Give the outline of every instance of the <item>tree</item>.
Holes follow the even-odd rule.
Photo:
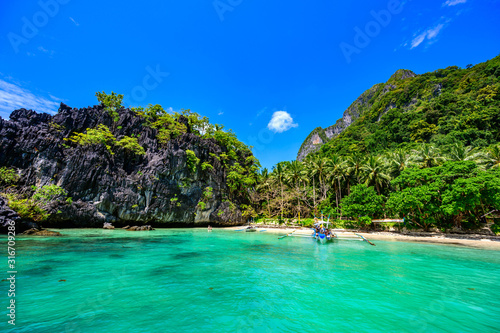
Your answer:
[[[391,193],[386,205],[387,208],[396,216],[401,214],[405,217],[407,217],[413,222],[427,231],[431,225],[436,223],[438,216],[441,212],[439,206],[439,200],[435,197],[439,190],[439,187],[437,183],[433,183],[430,185],[424,185],[416,187],[409,187],[396,192]]]
[[[448,159],[451,161],[480,161],[484,155],[480,152],[478,152],[476,148],[469,146],[466,147],[462,144],[457,143],[452,146],[448,155]]]
[[[303,181],[305,181],[304,168],[302,163],[298,161],[292,161],[288,166],[286,176],[287,181],[294,187],[297,200],[298,213],[300,214],[301,208],[300,193],[299,195],[300,190],[300,186]]]
[[[313,170],[312,171],[313,176],[317,176],[319,181],[319,185],[321,192],[321,196],[320,201],[324,200],[327,196],[328,188],[326,180],[328,175],[328,166],[327,159],[324,157],[312,162],[312,166]]]
[[[385,173],[386,168],[381,157],[370,156],[366,162],[362,167],[362,171],[364,172],[365,179],[365,184],[369,186],[374,185],[377,190],[377,193],[380,194],[381,192],[381,187],[390,182],[390,176]]]
[[[364,163],[364,158],[361,154],[357,153],[355,153],[347,158],[347,164],[348,168],[347,169],[348,173],[356,177],[358,183],[359,185],[360,181],[361,170]]]
[[[360,217],[366,216],[373,217],[381,213],[383,200],[382,196],[378,195],[377,194],[373,187],[368,187],[364,184],[360,184],[353,187],[350,194],[342,199],[341,203],[341,207],[344,214],[354,218],[358,221]]]
[[[489,149],[486,160],[489,168],[500,168],[500,145],[495,145]]]
[[[440,151],[435,147],[431,145],[427,144],[422,144],[419,149],[413,150],[414,156],[414,160],[419,164],[421,168],[428,168],[440,165],[444,158],[440,155]]]
[[[267,168],[263,168],[258,176],[258,179],[257,190],[262,190],[265,192],[266,200],[266,206],[268,213],[268,217],[271,217],[270,198],[270,193],[272,184],[272,180],[269,173]]]
[[[107,111],[113,119],[114,122],[117,122],[119,119],[118,109],[123,107],[122,103],[124,95],[120,94],[117,94],[113,92],[109,95],[104,92],[96,92],[96,96],[98,100],[104,107],[105,111]]]
[[[402,171],[412,166],[412,156],[401,149],[399,149],[389,154],[387,159],[391,175],[395,178],[400,175]]]
[[[339,155],[335,154],[328,159],[327,163],[327,167],[328,177],[334,188],[336,200],[336,207],[339,208],[339,203],[341,199],[341,179],[343,179],[345,174],[345,164]]]
[[[279,189],[281,193],[280,200],[280,215],[282,221],[283,219],[284,197],[283,190],[283,180],[285,176],[285,169],[284,162],[280,162],[274,167],[273,172],[273,177],[279,185]]]

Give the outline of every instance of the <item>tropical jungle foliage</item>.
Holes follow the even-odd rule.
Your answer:
[[[433,72],[402,79],[401,75],[395,75],[385,84],[376,85],[366,96],[371,96],[357,119],[339,135],[326,143],[319,151],[309,154],[304,161],[280,162],[270,171],[266,169],[261,171],[256,189],[256,210],[262,217],[291,218],[330,215],[335,219],[348,217],[360,225],[368,225],[371,218],[404,218],[408,225],[428,230],[435,227],[445,230],[452,227],[473,229],[481,226],[481,216],[494,209],[500,209],[500,56],[465,70],[455,66]]]

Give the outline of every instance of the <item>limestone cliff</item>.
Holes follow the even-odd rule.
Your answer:
[[[391,76],[387,83],[381,83],[375,85],[363,93],[355,100],[343,114],[342,118],[337,120],[335,124],[326,128],[318,127],[312,131],[302,144],[297,156],[297,160],[300,161],[304,160],[307,155],[318,150],[327,142],[341,133],[366,111],[370,109],[376,101],[386,93],[397,88],[397,83],[402,80],[416,76],[416,74],[408,70],[399,70]]]
[[[23,109],[14,111],[8,120],[0,119],[0,165],[16,169],[21,176],[19,187],[27,189],[32,185],[39,186],[55,184],[65,189],[73,200],[72,204],[53,207],[50,218],[42,223],[44,227],[102,227],[104,222],[111,222],[118,226],[148,224],[167,227],[203,225],[210,223],[216,225],[237,225],[243,222],[240,205],[248,202],[245,191],[230,192],[226,183],[231,163],[241,165],[248,163],[251,152],[244,150],[237,151],[229,162],[219,159],[220,154],[227,153],[227,148],[214,138],[206,138],[193,134],[186,121],[187,132],[163,145],[159,145],[156,129],[145,125],[144,120],[133,111],[123,108],[119,110],[119,119],[114,119],[100,106],[75,109],[61,103],[59,112],[53,116]],[[117,139],[126,136],[135,137],[147,153],[141,157],[122,150],[111,152],[104,145],[82,146],[69,146],[64,139],[75,133],[83,133],[90,128],[95,128],[102,123],[110,128]],[[187,166],[187,150],[193,151],[200,163],[207,162],[214,168],[203,169],[198,165],[195,171]],[[202,193],[208,188],[213,192],[208,197]],[[10,210],[5,217],[12,218]]]

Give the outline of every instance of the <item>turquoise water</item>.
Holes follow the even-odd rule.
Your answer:
[[[211,233],[198,229],[159,230],[148,232],[129,232],[121,230],[59,230],[66,236],[58,238],[18,238],[17,255],[16,332],[353,332],[496,332],[500,324],[500,252],[438,245],[377,241],[374,247],[365,242],[342,240],[322,245],[307,238],[285,238],[279,241],[276,234],[235,232],[226,230],[215,230]],[[9,331],[5,314],[0,328]],[[1,291],[2,304],[7,304],[6,292]]]

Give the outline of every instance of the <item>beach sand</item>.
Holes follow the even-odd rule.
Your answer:
[[[463,235],[457,236],[462,238],[458,238],[452,235],[426,236],[413,236],[387,232],[374,232],[370,233],[364,232],[355,232],[347,230],[344,231],[336,230],[335,231],[341,238],[344,236],[350,236],[357,233],[376,244],[376,240],[387,241],[409,242],[432,243],[454,246],[461,246],[494,250],[500,250],[500,237],[492,238],[487,236],[477,235]],[[274,228],[256,227],[259,231],[264,230],[268,233],[273,233],[281,235],[285,235],[294,232],[294,235],[307,236],[311,236],[312,230],[308,228],[301,229],[289,228]],[[240,230],[246,228],[246,226],[240,226],[238,227],[229,227],[223,229],[230,230]]]

